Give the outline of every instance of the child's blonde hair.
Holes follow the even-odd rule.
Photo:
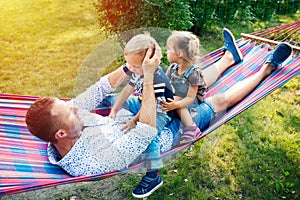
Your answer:
[[[125,46],[124,51],[124,55],[133,54],[140,54],[141,56],[145,56],[146,53],[149,48],[153,49],[157,49],[160,48],[160,47],[154,38],[149,35],[151,34],[147,32],[145,33],[136,35],[129,40]]]
[[[195,62],[197,57],[200,55],[200,41],[198,37],[192,33],[187,31],[172,31],[172,34],[168,37],[167,42],[167,44],[170,43],[172,44],[175,51],[177,51],[182,50],[184,54],[184,58],[191,62]]]

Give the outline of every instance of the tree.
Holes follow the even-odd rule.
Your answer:
[[[95,5],[98,13],[99,24],[101,28],[103,28],[106,33],[113,34],[119,33],[133,29],[145,27],[155,27],[171,29],[186,30],[190,29],[193,26],[192,21],[192,16],[190,12],[190,7],[188,1],[176,0],[167,0],[163,1],[159,0],[122,0],[124,1],[116,0],[98,0]]]

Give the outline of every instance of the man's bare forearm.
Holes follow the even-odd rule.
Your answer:
[[[146,74],[144,78],[143,93],[142,106],[140,110],[139,121],[143,123],[147,124],[153,127],[156,127],[156,102],[154,93],[153,82],[153,74]]]
[[[128,77],[126,73],[124,72],[122,67],[119,67],[119,68],[108,74],[108,78],[110,83],[113,88],[117,88],[117,87],[128,79]]]
[[[139,121],[147,124],[151,126],[156,128],[156,101],[154,91],[153,82],[154,78],[154,74],[160,62],[161,56],[161,52],[160,48],[155,48],[157,49],[148,49],[144,58],[142,66],[144,75],[143,92],[142,106],[139,118]],[[155,51],[154,55],[151,59],[150,57],[153,52],[154,51]]]

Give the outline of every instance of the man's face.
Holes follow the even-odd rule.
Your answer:
[[[54,115],[58,116],[59,120],[61,120],[62,124],[65,126],[60,128],[63,129],[66,131],[67,135],[68,138],[72,139],[80,137],[82,128],[83,127],[83,123],[79,116],[77,112],[78,109],[73,107],[68,106],[65,101],[57,99],[56,99],[53,106],[51,110],[51,114]]]

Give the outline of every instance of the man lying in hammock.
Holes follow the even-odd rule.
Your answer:
[[[157,135],[156,124],[156,104],[153,87],[153,75],[160,62],[161,52],[156,50],[154,56],[150,59],[152,49],[148,49],[147,53],[143,61],[144,79],[144,89],[143,93],[144,97],[142,101],[141,114],[139,118],[139,122],[135,128],[124,134],[120,129],[123,125],[113,119],[101,116],[90,112],[100,103],[105,95],[113,91],[123,80],[127,76],[121,67],[106,76],[102,77],[99,81],[77,97],[68,102],[63,101],[56,98],[40,98],[30,106],[26,115],[26,123],[29,130],[32,134],[49,143],[48,150],[48,154],[50,162],[61,167],[71,175],[75,176],[96,174],[118,170],[125,168],[141,154],[148,146],[153,138]]]

